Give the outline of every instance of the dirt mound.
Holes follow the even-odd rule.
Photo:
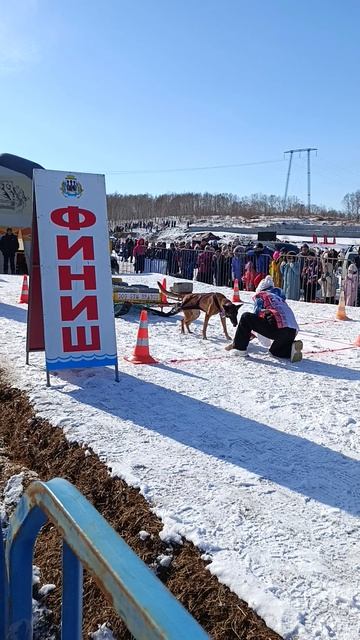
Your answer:
[[[186,541],[181,545],[170,545],[162,542],[158,535],[162,527],[161,521],[151,512],[148,504],[138,491],[126,485],[122,480],[110,477],[108,469],[94,453],[66,440],[62,431],[43,420],[37,418],[25,394],[7,385],[5,373],[0,374],[0,437],[12,462],[33,470],[44,482],[59,475],[74,484],[106,519],[145,563],[151,567],[163,582],[199,622],[211,637],[217,640],[281,640],[248,606],[210,574],[197,549]],[[49,523],[43,530],[36,547],[35,562],[40,568],[43,581],[56,584],[56,589],[48,596],[47,605],[53,610],[55,622],[59,621],[61,597],[60,539],[53,525]],[[83,632],[84,638],[99,625],[107,621],[117,638],[127,640],[133,638],[122,622],[104,598],[91,578],[85,574],[84,585],[84,615]],[[161,566],[159,556],[173,556],[169,566]],[[138,535],[141,530],[148,532],[148,537]]]

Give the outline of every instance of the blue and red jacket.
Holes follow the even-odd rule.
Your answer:
[[[265,317],[265,311],[270,312],[276,323],[277,328],[292,328],[299,332],[299,327],[297,323],[293,312],[286,302],[283,292],[279,289],[274,287],[270,289],[256,293],[254,297],[254,313],[260,317]]]

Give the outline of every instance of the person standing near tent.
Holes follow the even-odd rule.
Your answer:
[[[6,233],[0,239],[0,249],[3,255],[4,261],[4,274],[8,274],[8,266],[10,261],[10,266],[11,274],[14,275],[16,271],[15,266],[15,255],[19,248],[19,244],[16,235],[12,233],[12,228],[7,228]]]

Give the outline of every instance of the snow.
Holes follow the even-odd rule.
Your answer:
[[[4,503],[6,507],[12,505],[16,506],[20,499],[22,495],[24,489],[23,484],[24,477],[24,473],[20,472],[19,474],[16,474],[10,477],[5,486],[4,493]]]
[[[360,351],[353,344],[360,331],[360,309],[346,308],[352,322],[335,321],[335,306],[291,302],[301,329],[300,337],[304,343],[304,361],[294,364],[272,358],[256,340],[249,345],[250,358],[233,358],[223,350],[226,343],[218,317],[210,320],[207,342],[201,339],[201,320],[196,322],[194,335],[180,335],[178,315],[167,319],[149,316],[150,350],[158,365],[133,365],[122,358],[131,353],[135,345],[139,315],[136,310],[115,321],[119,356],[120,383],[115,382],[112,368],[65,371],[51,377],[52,388],[46,388],[43,354],[30,354],[30,367],[25,367],[26,309],[17,303],[21,288],[21,277],[0,276],[0,366],[6,369],[13,384],[27,392],[39,416],[62,428],[70,441],[76,441],[98,455],[115,474],[140,490],[163,523],[161,538],[169,543],[179,542],[182,536],[193,542],[210,562],[207,568],[259,613],[271,627],[287,640],[331,639],[352,640],[360,636],[360,451],[359,447]],[[162,276],[127,276],[127,281],[154,285]],[[251,294],[241,292],[243,311],[250,310]],[[199,291],[211,288],[196,282],[193,289]]]
[[[279,228],[277,234],[278,241],[288,241],[299,246],[304,242],[308,242],[309,246],[324,248],[346,249],[353,245],[360,246],[360,237],[346,237],[336,234],[336,227],[334,227],[333,236],[328,234],[328,242],[324,244],[322,235],[318,234],[317,242],[313,243],[313,235],[308,233],[304,224],[304,233],[301,235],[289,235],[283,227]],[[228,224],[226,221],[220,224],[210,220],[205,223],[199,223],[199,226],[206,228],[219,237],[221,243],[229,243],[237,239],[249,241],[257,241],[258,237],[257,231],[251,234],[241,234],[231,231],[231,226],[238,227],[243,226],[247,228],[254,226],[259,226],[259,222],[254,224],[248,221],[243,224],[241,222],[232,220]],[[196,239],[207,233],[207,231],[195,232],[190,228],[188,229],[184,223],[180,223],[174,228],[166,228],[157,235],[157,241],[174,242],[181,240]],[[148,234],[139,230],[139,236],[144,235],[145,238]],[[227,228],[227,231],[219,231],[217,224],[221,228]],[[262,228],[266,229],[266,224],[262,224]],[[335,236],[335,244],[332,243]]]
[[[281,241],[288,241],[295,244],[299,245],[303,242],[307,242],[311,246],[315,247],[319,247],[323,249],[327,248],[329,249],[334,248],[337,250],[346,249],[353,245],[359,246],[360,242],[359,237],[351,237],[335,236],[335,242],[333,245],[333,237],[328,236],[328,242],[324,243],[321,235],[318,235],[318,239],[317,242],[313,242],[313,237],[305,235],[304,236],[286,235],[280,233],[277,237]]]
[[[172,561],[173,557],[174,556],[170,555],[161,554],[156,559],[159,565],[163,567],[169,567]]]
[[[24,475],[25,475],[22,471],[21,473],[10,476],[7,481],[3,490],[0,495],[0,517],[1,527],[0,536],[1,532],[5,541],[9,518],[15,509],[22,495],[24,489],[23,485]],[[2,455],[0,458],[0,463],[3,464],[7,461]]]
[[[138,534],[141,540],[144,541],[150,537],[150,533],[144,530],[139,531],[139,534]]]
[[[48,594],[55,590],[56,589],[56,585],[49,583],[51,584],[46,584],[41,587],[38,592],[39,597],[42,598],[46,598]]]
[[[105,623],[100,626],[99,626],[98,630],[94,632],[89,634],[92,639],[95,640],[115,640],[115,638],[111,631],[107,626]]]

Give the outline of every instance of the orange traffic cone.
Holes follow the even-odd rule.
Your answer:
[[[233,303],[237,303],[241,302],[239,292],[239,286],[238,279],[235,279],[234,282],[233,294],[232,301]]]
[[[125,357],[126,360],[135,364],[152,364],[157,362],[150,354],[149,350],[148,329],[148,318],[146,310],[142,310],[140,316],[140,322],[138,330],[136,346],[135,346],[133,354],[129,357]]]
[[[340,294],[339,302],[336,313],[336,319],[341,320],[349,320],[349,319],[346,314],[345,304],[345,300],[344,291],[341,291]]]
[[[161,292],[160,297],[160,299],[161,303],[166,304],[168,304],[168,300],[166,295],[165,294]],[[162,285],[163,288],[166,289],[166,278],[163,278]]]
[[[24,275],[23,280],[21,293],[19,301],[19,303],[24,303],[28,304],[29,294],[28,282],[28,278],[27,275]]]

